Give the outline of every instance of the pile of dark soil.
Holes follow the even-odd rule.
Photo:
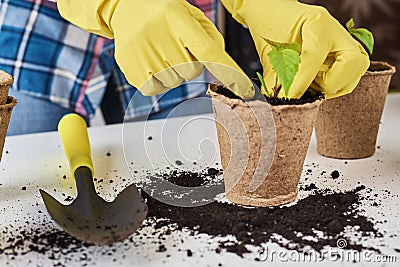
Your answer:
[[[274,208],[249,208],[216,201],[207,205],[196,207],[178,207],[165,204],[158,201],[142,191],[149,207],[149,217],[156,219],[161,219],[163,223],[159,225],[159,229],[169,224],[174,229],[190,229],[195,234],[207,234],[214,237],[224,237],[230,235],[235,236],[237,240],[233,242],[220,242],[217,252],[223,249],[241,256],[245,253],[251,253],[245,245],[253,245],[260,248],[263,243],[272,241],[287,249],[294,249],[300,251],[311,248],[318,252],[322,250],[325,246],[336,247],[338,239],[344,239],[348,242],[346,249],[361,251],[363,249],[378,250],[374,248],[366,247],[359,243],[353,243],[344,236],[345,228],[352,227],[357,230],[357,235],[361,237],[380,237],[381,235],[374,226],[372,221],[360,213],[359,207],[361,198],[359,192],[366,188],[360,185],[352,191],[344,192],[333,192],[329,190],[318,190],[314,184],[303,189],[307,191],[314,191],[314,193],[294,205]],[[171,181],[188,186],[201,186],[202,180],[180,178],[172,174]],[[276,239],[278,234],[283,239]]]
[[[201,186],[207,184],[214,184],[219,180],[216,180],[218,175],[222,173],[222,171],[215,168],[208,168],[201,172],[186,171],[178,170],[172,170],[171,172],[167,172],[156,175],[161,177],[176,185],[186,187],[196,187]]]

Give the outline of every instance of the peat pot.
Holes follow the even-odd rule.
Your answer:
[[[357,159],[369,157],[375,153],[377,136],[381,118],[390,81],[392,76],[395,72],[395,68],[386,62],[382,62],[372,61],[370,67],[366,73],[362,78],[352,93],[336,98],[326,100],[320,107],[315,125],[315,130],[317,142],[317,150],[319,154],[328,157],[340,159]]]
[[[7,104],[0,105],[0,161],[1,161],[3,149],[5,141],[9,123],[12,111],[14,107],[17,103],[16,99],[12,98],[13,97],[8,96],[6,103]]]
[[[7,131],[12,111],[17,102],[16,100],[8,95],[10,85],[13,83],[13,77],[5,72],[0,70],[0,161],[2,157],[2,153],[5,141]]]
[[[212,105],[215,118],[224,177],[226,196],[233,203],[252,206],[275,206],[295,201],[298,194],[298,183],[300,179],[304,162],[310,141],[314,123],[319,107],[324,100],[320,98],[311,103],[288,105],[272,105],[266,102],[258,100],[252,101],[245,101],[220,92],[221,85],[211,84],[208,91],[212,98]]]

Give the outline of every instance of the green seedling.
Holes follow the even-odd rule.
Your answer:
[[[282,87],[284,90],[286,98],[287,97],[295,76],[297,72],[300,61],[300,55],[297,44],[293,43],[290,44],[286,43],[281,43],[262,38],[271,46],[271,50],[268,54],[269,59],[273,69],[277,75],[274,87],[272,88],[270,94],[262,75],[259,73],[257,73],[258,78],[259,78],[262,85],[261,92],[268,97],[277,98],[279,93]]]
[[[373,52],[374,42],[374,38],[372,33],[368,30],[364,28],[355,28],[354,25],[354,21],[352,17],[346,24],[346,27],[349,33],[364,45],[368,51],[368,52],[371,56]]]
[[[266,84],[261,73],[257,72],[256,73],[256,74],[261,83],[261,90],[262,94],[266,95],[269,99],[270,95],[269,92],[268,92]]]

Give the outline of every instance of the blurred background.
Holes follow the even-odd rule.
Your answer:
[[[333,16],[343,25],[351,18],[354,18],[355,23],[355,27],[363,27],[368,29],[373,32],[375,40],[375,46],[371,60],[385,61],[395,66],[398,72],[392,77],[390,88],[400,90],[400,20],[397,13],[400,9],[400,0],[301,0],[300,2],[319,5],[326,7]],[[258,57],[248,30],[243,27],[226,14],[225,10],[221,6],[220,19],[220,27],[224,28],[227,51],[238,63],[250,77],[254,77],[256,71],[261,71],[261,66]]]

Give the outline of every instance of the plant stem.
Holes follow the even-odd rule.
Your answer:
[[[261,83],[261,92],[269,98],[270,96],[269,91],[268,93],[267,87],[262,75],[258,72],[256,72],[256,74]]]
[[[280,93],[281,86],[278,86],[278,76],[276,76],[275,84],[274,87],[273,91],[274,93],[274,97],[278,97],[279,91]]]

